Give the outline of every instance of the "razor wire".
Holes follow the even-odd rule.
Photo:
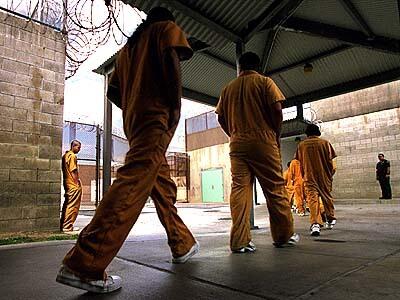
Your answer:
[[[128,36],[125,30],[123,14],[124,4],[119,0],[0,0],[0,6],[5,10],[23,15],[30,21],[38,21],[62,32],[66,47],[65,77],[67,79],[73,76],[81,65],[101,46],[106,44],[112,38],[117,45],[122,45],[126,40]],[[141,18],[140,14],[138,9],[134,8],[135,13]]]

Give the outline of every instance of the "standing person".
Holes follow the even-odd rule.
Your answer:
[[[230,155],[232,179],[232,186],[230,200],[232,223],[230,239],[230,247],[233,252],[243,253],[256,251],[255,244],[251,241],[250,224],[250,212],[252,205],[252,188],[254,177],[258,179],[266,199],[270,218],[271,235],[275,246],[282,246],[288,243],[293,245],[299,241],[299,236],[293,232],[293,219],[283,177],[279,142],[282,120],[282,112],[281,103],[284,99],[283,94],[271,79],[258,73],[260,61],[256,54],[248,52],[241,56],[239,60],[240,72],[238,78],[230,82],[222,91],[216,110],[221,127],[230,138]]]
[[[300,162],[297,159],[293,159],[290,164],[289,172],[291,177],[293,181],[294,196],[294,200],[296,207],[297,214],[300,216],[305,216],[304,190],[303,187],[303,180],[301,172]]]
[[[153,199],[160,220],[166,231],[174,263],[184,263],[199,251],[199,245],[189,230],[178,215],[175,205],[177,189],[169,174],[169,168],[165,157],[165,153],[175,131],[180,117],[181,91],[180,60],[190,59],[192,51],[182,30],[175,24],[173,15],[165,8],[157,7],[150,10],[146,20],[137,28],[124,47],[119,51],[107,94],[110,100],[122,108],[125,133],[131,147],[126,156],[125,165],[118,169],[116,179],[100,203],[90,224],[83,229],[74,248],[66,255],[57,277],[57,282],[98,293],[107,293],[121,288],[121,278],[117,276],[107,276],[105,270],[119,250],[137,219],[149,196]]]
[[[62,208],[60,222],[60,230],[64,232],[69,232],[78,230],[79,228],[72,226],[76,220],[78,215],[81,202],[82,190],[81,181],[80,181],[76,154],[78,154],[81,148],[81,142],[77,140],[73,140],[71,143],[71,148],[63,155],[62,160],[63,185],[65,193],[64,195],[65,199]]]
[[[285,186],[288,196],[289,203],[292,208],[295,207],[293,201],[294,192],[293,181],[291,177],[291,175],[289,171],[290,169],[290,165],[291,161],[290,160],[287,164],[287,168],[283,173],[283,177]]]
[[[304,182],[304,188],[307,200],[309,202],[310,214],[310,221],[311,225],[310,230],[312,236],[320,236],[320,227],[324,225],[321,215],[321,209],[319,197],[321,197],[326,217],[326,228],[331,230],[336,223],[336,219],[334,211],[334,200],[331,194],[333,177],[336,170],[335,164],[333,160],[336,156],[334,149],[330,143],[320,137],[321,133],[319,127],[314,124],[309,124],[305,131],[307,138],[299,143],[297,150],[295,154],[295,159],[299,160]]]
[[[376,166],[376,180],[378,180],[381,188],[382,194],[382,196],[378,199],[392,199],[392,195],[390,181],[390,162],[384,158],[384,154],[379,152],[378,157],[379,160]]]

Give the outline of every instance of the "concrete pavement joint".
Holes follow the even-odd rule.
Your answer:
[[[400,253],[400,249],[397,249],[397,250],[366,263],[352,269],[346,272],[342,273],[331,279],[323,283],[301,295],[300,295],[294,299],[301,299],[299,300],[307,299],[313,296],[318,292],[329,285],[339,281],[339,280],[359,271],[367,268],[382,261],[391,256],[393,256]]]
[[[136,264],[149,268],[166,273],[186,278],[190,280],[220,288],[227,290],[228,290],[242,294],[248,296],[256,297],[261,299],[272,300],[277,300],[281,298],[275,298],[262,295],[254,293],[244,291],[225,285],[217,283],[196,277],[195,276],[179,274],[179,273],[150,264],[130,259],[122,258],[118,256],[115,257],[115,258],[122,261],[127,263]]]

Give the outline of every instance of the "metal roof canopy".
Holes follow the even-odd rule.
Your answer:
[[[259,55],[262,61],[262,72],[274,80],[286,96],[285,107],[293,106],[400,79],[400,0],[231,0],[164,0],[121,0],[147,13],[153,6],[163,6],[169,8],[175,16],[177,24],[186,32],[195,54],[191,60],[182,63],[183,97],[207,104],[216,105],[221,90],[228,82],[236,77],[236,64],[238,45]],[[306,73],[302,70],[305,64],[312,64],[313,68],[312,73]]]

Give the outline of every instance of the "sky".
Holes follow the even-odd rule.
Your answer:
[[[114,39],[110,39],[106,45],[100,47],[85,63],[81,65],[76,74],[70,78],[65,83],[64,108],[64,120],[80,122],[90,124],[103,124],[104,77],[91,71],[96,68],[115,53],[123,46],[124,42],[120,40],[121,45],[117,44]],[[215,108],[184,99],[182,101],[181,119],[173,139],[168,150],[181,152],[185,151],[185,119],[189,118],[214,109]],[[129,6],[125,6],[119,22],[125,33],[129,36],[141,21],[137,13]],[[113,105],[113,132],[119,135],[123,135],[121,110]],[[145,14],[143,12],[140,17],[145,18]]]

